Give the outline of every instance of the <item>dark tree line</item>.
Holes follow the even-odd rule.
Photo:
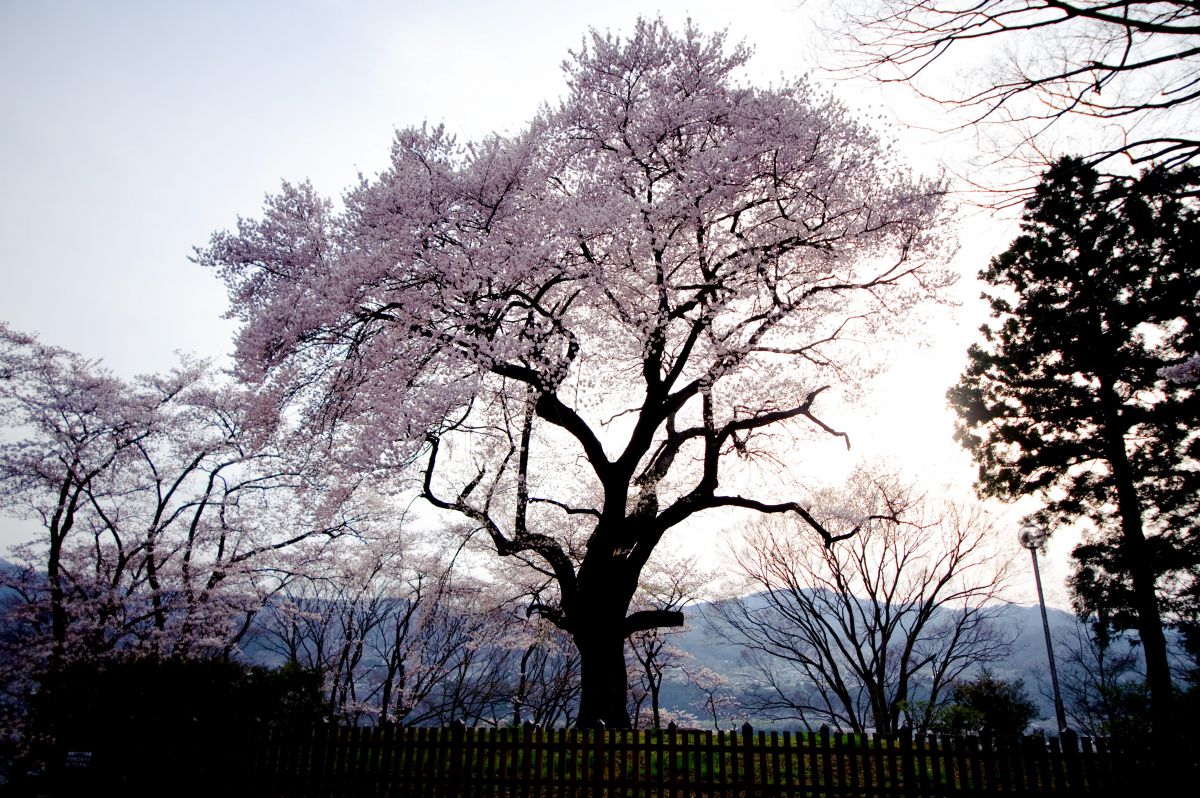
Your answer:
[[[971,347],[969,367],[949,396],[961,419],[957,436],[978,462],[980,492],[1007,500],[1034,495],[1043,503],[1034,520],[1050,529],[1085,521],[1088,531],[1086,543],[1075,550],[1074,598],[1085,613],[1114,628],[1136,628],[1144,651],[1155,727],[1170,729],[1174,696],[1164,626],[1191,628],[1197,618],[1197,513],[1200,488],[1198,416],[1200,396],[1191,385],[1166,380],[1159,371],[1188,361],[1200,348],[1200,212],[1193,198],[1200,180],[1196,170],[1154,168],[1135,178],[1103,182],[1096,170],[1077,159],[1064,159],[1051,168],[1026,208],[1020,237],[982,272],[993,319],[983,330],[983,343]]]

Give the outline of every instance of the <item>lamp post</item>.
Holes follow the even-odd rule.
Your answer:
[[[1036,585],[1044,632],[1055,705],[1056,718],[1060,735],[1067,730],[1064,707],[1060,693],[1051,638],[1040,575],[1037,552],[1048,536],[1045,530],[1033,524],[1025,524],[1019,534],[1020,544],[1031,552]]]

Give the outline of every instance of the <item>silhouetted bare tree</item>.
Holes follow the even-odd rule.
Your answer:
[[[1135,2],[1131,0],[868,0],[848,10],[851,68],[866,71],[882,81],[907,83],[924,96],[970,113],[968,124],[995,123],[1019,135],[1021,145],[1007,152],[1023,154],[1041,166],[1051,160],[1044,135],[1068,117],[1088,120],[1090,133],[1101,137],[1088,162],[1095,164],[1121,156],[1135,164],[1152,162],[1176,165],[1200,160],[1200,140],[1189,120],[1200,98],[1200,6],[1190,0]],[[939,65],[961,67],[967,50],[980,68],[976,78],[964,84],[951,78]],[[987,44],[995,45],[995,58],[978,61]]]
[[[997,597],[1006,580],[1006,564],[991,545],[992,528],[982,514],[927,500],[895,479],[859,474],[844,492],[825,496],[820,520],[830,528],[861,526],[859,534],[831,545],[821,545],[798,526],[771,520],[754,526],[736,557],[757,595],[717,605],[716,627],[724,636],[747,647],[747,664],[759,684],[751,699],[762,712],[811,724],[829,722],[861,733],[871,728],[883,733],[896,732],[904,714],[915,729],[925,731],[951,683],[977,666],[1002,658],[1009,649],[1009,639],[997,623]]]

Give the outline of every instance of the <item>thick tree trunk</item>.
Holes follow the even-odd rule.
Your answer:
[[[1150,715],[1154,731],[1162,736],[1172,734],[1173,714],[1172,709],[1174,698],[1165,639],[1149,551],[1142,527],[1140,514],[1126,509],[1123,495],[1121,501],[1123,544],[1126,559],[1129,564],[1138,631],[1146,662],[1147,685],[1151,695]],[[1125,490],[1133,491],[1130,484]]]
[[[1174,715],[1173,711],[1174,697],[1165,636],[1163,631],[1152,569],[1146,563],[1135,563],[1131,571],[1135,608],[1138,619],[1138,631],[1143,647],[1147,670],[1147,682],[1151,695],[1151,717],[1154,730],[1161,736],[1169,736],[1173,733]],[[1144,538],[1135,547],[1140,550],[1139,558],[1146,558],[1148,553]]]
[[[606,624],[603,628],[577,631],[574,636],[580,655],[581,669],[581,699],[577,725],[581,728],[595,728],[600,727],[625,729],[632,728],[627,706],[628,683],[624,650],[625,641],[620,624]]]
[[[1146,681],[1150,694],[1151,739],[1154,749],[1161,757],[1163,762],[1172,762],[1184,754],[1178,749],[1178,721],[1175,716],[1175,699],[1169,667],[1168,655],[1149,549],[1143,530],[1141,513],[1132,482],[1118,477],[1123,546],[1130,571],[1138,630],[1146,663]],[[1151,792],[1164,791],[1173,785],[1173,777],[1169,771],[1153,770],[1148,775],[1147,785]]]

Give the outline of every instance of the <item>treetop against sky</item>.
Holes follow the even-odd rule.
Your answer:
[[[856,383],[870,344],[883,332],[910,326],[913,312],[949,286],[943,182],[912,176],[890,145],[833,98],[801,80],[759,89],[742,83],[738,74],[751,53],[718,34],[641,17],[623,36],[593,30],[562,66],[568,90],[517,133],[461,143],[437,125],[398,130],[388,169],[346,191],[340,211],[307,184],[289,184],[266,200],[261,215],[214,234],[195,260],[216,270],[229,289],[238,374],[256,387],[267,414],[294,411],[300,427],[328,444],[330,461],[388,478],[405,466],[423,472],[421,498],[474,524],[500,556],[525,560],[548,580],[530,608],[571,635],[579,649],[583,676],[580,723],[626,727],[624,639],[637,631],[682,624],[680,612],[629,609],[643,569],[658,548],[683,538],[709,510],[791,515],[830,544],[857,531],[828,526],[808,511],[794,476],[776,465],[784,455],[805,463],[810,436],[846,439],[819,399],[835,385]],[[740,490],[728,484],[744,463],[765,462],[764,480]]]

